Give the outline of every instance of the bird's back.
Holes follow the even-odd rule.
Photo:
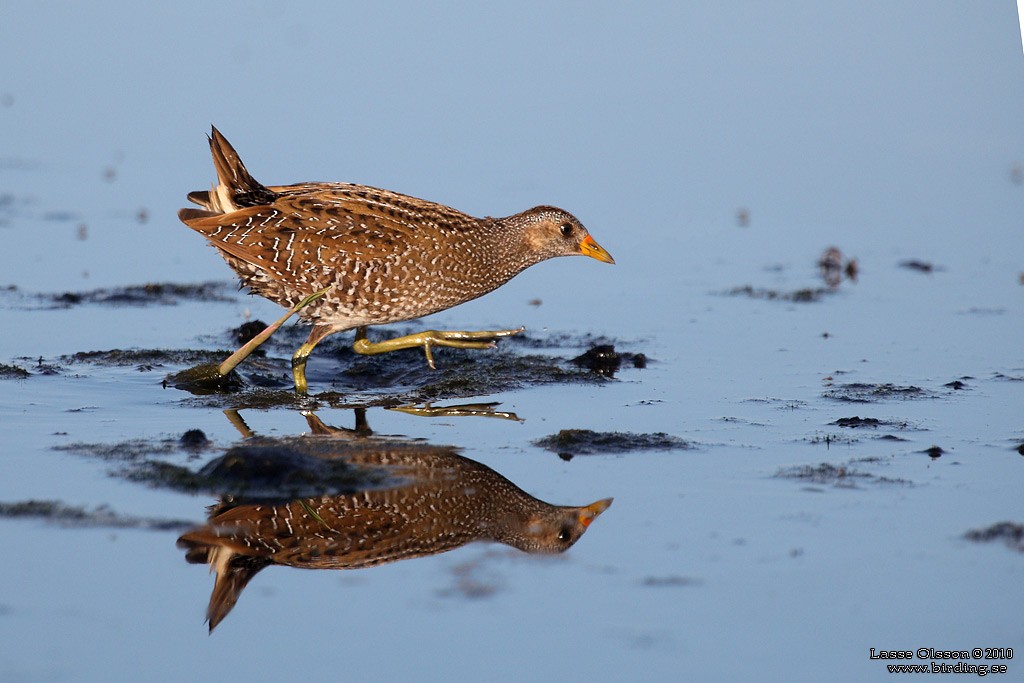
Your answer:
[[[406,320],[442,310],[484,294],[512,277],[473,277],[476,269],[494,274],[490,259],[498,256],[488,242],[502,241],[501,229],[493,218],[475,218],[445,205],[378,188],[348,183],[305,183],[267,187],[252,178],[229,143],[214,129],[210,142],[219,182],[212,190],[191,192],[187,197],[202,209],[182,209],[178,215],[184,223],[206,237],[250,290],[288,308],[314,293],[329,288],[328,294],[299,313],[304,317],[341,329]]]

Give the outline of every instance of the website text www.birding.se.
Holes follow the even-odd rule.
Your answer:
[[[886,660],[887,673],[894,674],[906,673],[941,674],[970,674],[981,677],[991,674],[999,675],[1008,673],[1008,664],[992,663],[992,660],[1008,661],[1013,658],[1013,648],[975,648],[971,650],[937,650],[933,648],[920,648],[916,650],[878,650],[871,648],[869,654],[871,660]],[[983,663],[974,663],[978,660],[988,660]],[[916,659],[915,663],[907,662]]]

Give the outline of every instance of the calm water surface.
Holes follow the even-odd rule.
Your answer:
[[[186,194],[214,179],[204,136],[212,122],[229,136],[256,177],[269,183],[338,179],[366,183],[438,200],[475,214],[505,215],[542,202],[573,210],[618,261],[613,268],[580,258],[540,264],[490,296],[433,317],[430,326],[455,329],[525,324],[536,335],[600,335],[652,361],[606,382],[534,387],[480,397],[520,416],[521,422],[466,417],[426,418],[372,408],[366,418],[376,433],[454,447],[543,501],[577,505],[612,496],[615,502],[567,553],[545,558],[491,543],[358,571],[263,570],[211,636],[202,621],[214,578],[186,561],[173,530],[64,527],[34,519],[0,519],[0,681],[208,680],[318,677],[382,680],[895,680],[869,650],[1013,647],[1008,673],[1024,675],[1024,554],[1001,543],[969,543],[963,534],[1004,521],[1024,523],[1024,358],[1023,354],[1024,60],[1013,4],[866,3],[837,9],[817,4],[582,6],[322,8],[285,12],[274,4],[10,8],[0,30],[0,57],[12,67],[0,83],[0,287],[0,359],[31,370],[82,350],[225,348],[227,331],[249,316],[276,319],[277,307],[239,293],[222,302],[183,301],[173,306],[53,308],[32,295],[160,282],[229,281],[226,265],[174,217]],[[171,368],[108,367],[80,362],[56,374],[0,381],[0,501],[53,500],[90,509],[104,504],[121,515],[201,524],[215,497],[150,488],[118,477],[119,463],[58,449],[71,444],[159,443],[200,428],[213,444],[194,458],[175,450],[165,460],[195,470],[243,439],[222,411],[160,384]],[[532,442],[566,428],[674,434],[694,448],[561,458]],[[858,276],[809,304],[766,296],[823,287],[816,261],[830,245],[858,261]],[[281,439],[309,432],[297,409],[241,410],[253,433]],[[777,476],[824,462],[849,475],[822,479]],[[330,425],[352,427],[353,411],[321,407],[316,415]],[[832,423],[851,416],[881,420],[879,428],[850,429]],[[933,264],[930,273],[899,266],[908,259]],[[551,350],[568,359],[583,348]]]

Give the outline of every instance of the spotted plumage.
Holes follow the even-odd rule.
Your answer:
[[[610,263],[615,262],[574,216],[556,207],[540,206],[503,218],[476,218],[447,206],[382,189],[347,183],[305,183],[283,186],[263,186],[250,175],[229,142],[214,128],[209,140],[219,181],[211,191],[192,192],[187,197],[203,209],[181,209],[179,218],[208,239],[251,291],[289,308],[318,291],[326,293],[297,313],[314,326],[300,363],[317,342],[335,332],[409,320],[441,311],[491,292],[528,267],[551,257],[582,254]],[[393,345],[370,353],[405,347]]]

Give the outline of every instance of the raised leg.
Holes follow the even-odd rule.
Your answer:
[[[296,392],[300,394],[307,394],[307,382],[305,376],[305,368],[307,360],[314,347],[321,341],[334,332],[330,326],[315,325],[311,331],[306,341],[294,354],[292,360],[292,366]]]
[[[429,366],[434,370],[435,366],[431,349],[435,346],[472,349],[481,349],[494,348],[496,339],[515,335],[523,332],[525,327],[509,330],[481,331],[443,331],[431,330],[377,342],[370,342],[366,337],[366,327],[359,327],[356,332],[356,337],[353,347],[357,353],[369,355],[422,346]]]
[[[305,298],[293,307],[283,316],[269,326],[240,348],[218,366],[218,373],[222,376],[226,375],[263,343],[293,315],[324,295],[328,290],[324,289]]]

